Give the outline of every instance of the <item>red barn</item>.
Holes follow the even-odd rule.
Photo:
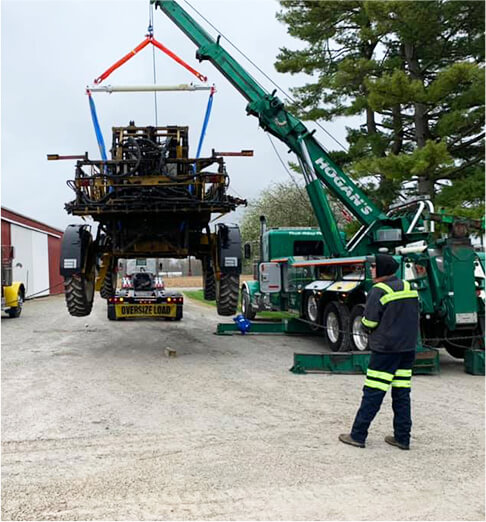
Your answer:
[[[23,282],[26,289],[26,298],[63,293],[63,279],[59,272],[62,231],[6,208],[1,207],[1,246],[14,246],[13,273],[13,280]]]

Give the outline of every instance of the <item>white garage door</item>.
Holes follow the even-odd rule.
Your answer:
[[[36,293],[36,296],[49,295],[48,235],[16,225],[11,223],[11,243],[14,248],[13,273],[13,280],[23,282],[26,287],[26,297]]]

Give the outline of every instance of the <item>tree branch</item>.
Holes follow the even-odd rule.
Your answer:
[[[466,169],[476,164],[480,163],[483,159],[481,156],[475,159],[464,164],[457,168],[451,170],[442,175],[437,175],[437,177],[434,177],[434,182],[442,179],[447,179],[451,180],[460,178],[461,176],[459,174]]]

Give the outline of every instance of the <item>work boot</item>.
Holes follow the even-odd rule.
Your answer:
[[[411,446],[403,444],[397,441],[394,437],[395,436],[387,435],[384,440],[389,444],[403,450],[409,450]]]
[[[361,448],[365,448],[365,444],[357,441],[352,438],[350,434],[340,434],[338,438],[341,442],[357,447]]]

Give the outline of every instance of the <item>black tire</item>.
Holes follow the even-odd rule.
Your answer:
[[[71,277],[65,278],[64,282],[66,303],[70,315],[80,317],[89,315],[92,309],[94,296],[95,278],[95,265],[93,264],[91,270],[86,274],[76,274]]]
[[[24,295],[22,291],[20,291],[17,297],[17,306],[15,307],[11,307],[7,312],[10,318],[16,318],[20,316],[22,311],[24,299]]]
[[[483,338],[480,327],[476,330],[467,330],[451,332],[446,332],[446,333],[443,345],[447,352],[453,357],[459,359],[464,359],[466,349],[484,349]],[[458,336],[458,340],[454,338]],[[461,337],[465,337],[462,340]],[[478,343],[478,339],[481,341]]]
[[[177,308],[176,315],[173,319],[174,321],[178,321],[182,320],[183,316],[183,310],[182,306],[181,306]]]
[[[255,318],[257,312],[253,310],[251,303],[250,295],[249,294],[246,288],[243,288],[241,294],[241,307],[242,313],[246,319],[251,320]]]
[[[207,262],[203,262],[203,295],[205,300],[212,301],[216,300],[216,283],[215,278],[214,271],[209,261],[205,261]]]
[[[306,297],[304,303],[304,316],[306,320],[316,325],[317,328],[320,323],[320,311],[319,298],[313,293],[309,293]]]
[[[117,320],[116,316],[115,307],[114,305],[108,305],[107,308],[107,318],[110,320]]]
[[[339,302],[334,301],[329,303],[328,303],[324,309],[322,323],[324,330],[324,336],[331,350],[335,352],[344,352],[350,350],[350,335],[349,328],[350,314],[348,308]]]
[[[458,347],[459,346],[454,346],[450,344],[446,341],[444,341],[444,346],[447,352],[453,357],[459,359],[464,359],[465,355],[465,352],[466,348]]]
[[[100,296],[105,299],[107,299],[114,296],[116,288],[116,273],[112,272],[113,271],[108,271],[103,281],[102,286],[100,290]]]
[[[217,294],[216,298],[217,304],[217,314],[224,316],[229,316],[233,315],[237,312],[239,292],[239,274],[221,274],[220,280],[218,281],[217,288]]]
[[[350,335],[351,349],[357,351],[363,351],[368,350],[368,336],[363,327],[361,320],[364,314],[365,306],[364,304],[356,304],[352,309],[350,315]]]

